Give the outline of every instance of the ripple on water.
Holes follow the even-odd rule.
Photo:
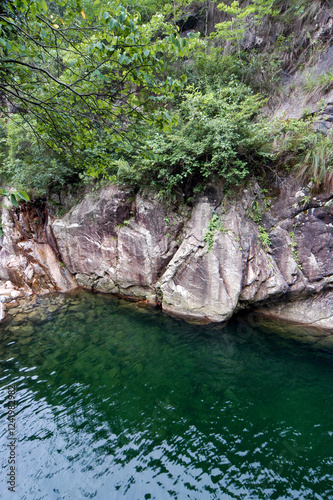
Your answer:
[[[332,432],[333,397],[332,392],[332,356],[299,344],[257,331],[241,342],[232,326],[223,331],[184,324],[153,311],[139,310],[125,302],[97,295],[83,294],[63,301],[64,309],[52,310],[52,321],[39,324],[31,322],[21,338],[19,330],[5,332],[0,349],[0,400],[3,410],[0,416],[2,423],[6,422],[8,384],[16,384],[17,448],[19,453],[18,486],[21,499],[56,498],[140,499],[144,498],[215,499],[242,498],[246,499],[333,498],[331,472],[333,463]],[[1,425],[0,438],[4,443],[7,438],[6,425]],[[7,486],[2,475],[1,489]]]

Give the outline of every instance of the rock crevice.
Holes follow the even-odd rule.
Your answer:
[[[332,302],[333,264],[331,253],[333,246],[333,205],[330,192],[313,197],[304,208],[303,187],[291,182],[283,188],[269,211],[264,212],[260,225],[249,216],[254,198],[258,199],[260,188],[254,183],[231,202],[222,199],[222,190],[211,188],[194,202],[193,208],[168,208],[151,194],[134,196],[127,190],[112,186],[88,195],[63,217],[51,221],[44,205],[40,215],[30,220],[28,214],[33,210],[26,206],[14,213],[7,207],[3,207],[2,218],[5,231],[0,250],[0,278],[31,292],[42,293],[48,290],[66,291],[78,286],[96,291],[118,294],[160,305],[164,311],[197,322],[225,322],[241,309],[254,308],[262,313],[291,321],[333,329],[333,307]],[[211,235],[212,241],[208,248],[206,235],[213,216],[219,216],[219,225]],[[262,240],[263,229],[269,237],[270,245]]]

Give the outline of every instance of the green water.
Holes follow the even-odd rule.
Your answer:
[[[13,331],[2,331],[0,344],[1,464],[0,490],[3,498],[36,499],[134,499],[333,499],[333,352],[315,350],[310,346],[253,330],[247,335],[240,335],[236,323],[224,330],[187,324],[154,312],[105,296],[83,294],[68,300],[63,310],[48,315],[44,322],[25,324]],[[16,384],[16,494],[7,491],[8,387]]]

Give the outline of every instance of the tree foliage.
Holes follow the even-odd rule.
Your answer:
[[[225,40],[230,40],[239,42],[244,36],[246,29],[252,25],[259,24],[265,16],[276,16],[278,12],[274,7],[275,0],[256,0],[255,2],[251,2],[241,5],[239,1],[233,1],[230,5],[225,2],[223,2],[217,5],[220,10],[230,15],[229,19],[223,22],[219,23],[215,26],[216,31],[213,35],[219,37]]]
[[[226,185],[235,185],[260,168],[261,172],[284,168],[297,168],[299,172],[319,182],[331,174],[330,138],[322,139],[307,120],[270,123],[259,115],[265,98],[277,92],[285,57],[293,34],[281,31],[286,13],[298,16],[300,11],[308,13],[305,0],[296,0],[287,7],[283,0],[228,1],[217,4],[225,17],[210,36],[186,38],[179,36],[177,24],[194,8],[206,23],[210,2],[203,0],[198,1],[128,0],[127,7],[105,0],[54,0],[4,0],[0,13],[0,93],[2,116],[6,131],[0,136],[0,174],[17,189],[30,188],[43,195],[50,188],[60,188],[67,183],[77,182],[79,177],[102,175],[114,181],[130,183],[136,187],[151,186],[169,197],[177,191],[190,196],[207,182],[221,178]],[[259,33],[265,23],[271,27],[277,18],[279,36],[267,37],[269,48],[245,43],[249,32]],[[308,148],[313,144],[314,154],[308,154]]]
[[[22,118],[16,116],[15,120],[10,120],[7,125],[6,152],[2,160],[1,172],[4,179],[9,183],[19,189],[31,189],[40,196],[45,196],[50,189],[59,190],[69,183],[74,183],[79,181],[79,175],[82,169],[74,168],[70,160],[58,154],[47,146],[45,142],[40,143],[32,130]],[[37,127],[35,119],[31,118],[33,122],[33,128]]]
[[[255,123],[254,119],[262,105],[262,99],[253,93],[250,88],[232,79],[228,84],[217,87],[207,87],[200,89],[188,86],[177,108],[179,115],[179,124],[170,132],[158,132],[148,141],[153,155],[152,159],[141,160],[132,156],[127,162],[120,162],[117,176],[125,182],[150,183],[169,197],[176,190],[181,190],[188,195],[192,193],[194,188],[219,177],[228,185],[238,184],[248,175],[251,163],[250,159],[263,157],[265,149],[261,150],[265,142],[265,130],[260,121]]]
[[[61,0],[47,5],[44,0],[15,0],[5,3],[0,18],[0,90],[2,102],[2,114],[14,119],[18,116],[22,117],[40,141],[59,154],[71,157],[71,161],[78,164],[98,165],[99,157],[94,150],[94,146],[103,134],[108,148],[122,147],[127,131],[145,122],[163,125],[169,124],[169,117],[162,104],[182,82],[168,78],[161,78],[166,62],[186,53],[188,41],[178,37],[173,27],[163,21],[163,17],[156,13],[148,23],[140,24],[136,16],[131,14],[122,6],[109,4],[93,10],[89,19],[81,6],[72,7]],[[85,155],[87,149],[91,154]]]

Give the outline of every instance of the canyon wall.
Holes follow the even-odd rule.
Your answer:
[[[2,213],[4,232],[0,254],[0,278],[29,293],[39,294],[51,291],[67,291],[79,286],[90,290],[111,293],[156,304],[166,312],[200,323],[225,322],[242,309],[257,310],[266,315],[294,322],[333,330],[333,261],[331,252],[333,247],[333,197],[328,190],[316,196],[310,194],[309,188],[289,179],[284,182],[275,197],[266,196],[254,180],[230,200],[224,193],[222,188],[209,187],[196,199],[191,208],[185,205],[169,208],[152,194],[134,195],[129,190],[112,185],[97,192],[89,193],[61,218],[50,217],[46,205],[40,202],[24,203],[18,208],[4,207]]]

